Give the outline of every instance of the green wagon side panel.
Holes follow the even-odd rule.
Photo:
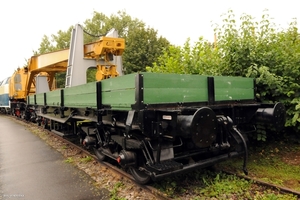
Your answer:
[[[105,105],[110,105],[112,109],[129,110],[131,110],[131,105],[135,103],[135,89],[128,89],[126,90],[121,90],[106,92],[102,92],[102,103]]]
[[[28,98],[29,103],[28,101],[28,103],[32,105],[34,104],[34,95],[29,95]]]
[[[46,101],[47,105],[52,106],[60,106],[61,104],[61,90],[59,89],[60,90],[56,90],[46,93]]]
[[[215,101],[219,101],[238,100],[253,100],[254,98],[254,82],[252,78],[238,77],[226,77],[216,76],[215,78],[214,76],[215,96]]]
[[[86,84],[72,87],[64,89],[64,106],[67,107],[71,107],[84,108],[86,107],[97,108],[96,93],[96,84],[95,82],[91,82]]]
[[[36,104],[39,105],[44,105],[44,93],[38,93],[40,94],[36,94]]]
[[[178,102],[182,103],[195,102],[204,102],[208,101],[207,76],[196,75],[174,74],[165,74],[147,73],[143,73],[144,81],[144,103],[147,104],[172,103],[176,103]]]
[[[110,105],[112,109],[127,110],[131,110],[131,105],[135,103],[135,82],[137,74],[128,74],[130,75],[126,75],[115,78],[108,79],[101,81],[102,99],[102,104],[106,105]]]
[[[121,90],[127,89],[131,89],[135,88],[135,76],[136,78],[137,74],[130,74],[128,75],[120,76],[115,78],[107,79],[101,81],[101,86],[102,92],[107,92]]]

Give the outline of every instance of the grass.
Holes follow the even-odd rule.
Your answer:
[[[205,169],[182,175],[176,176],[172,178],[168,178],[154,184],[153,186],[158,189],[162,192],[166,194],[169,198],[181,200],[184,195],[186,199],[192,200],[213,199],[244,199],[267,200],[296,200],[298,197],[288,194],[280,194],[278,191],[266,190],[266,188],[257,185],[251,181],[240,178],[234,175],[230,175],[223,173]]]
[[[114,186],[113,190],[110,192],[110,200],[126,200],[126,198],[118,197],[118,193],[119,189],[120,189],[125,185],[121,182],[117,182]]]
[[[86,163],[90,162],[94,160],[91,156],[85,156],[85,157],[80,159],[80,162],[85,163]]]
[[[209,178],[207,181],[204,177],[204,180],[206,187],[203,188],[197,191],[200,194],[207,197],[223,198],[225,199],[233,195],[236,197],[238,196],[249,199],[250,195],[248,192],[251,186],[251,182],[243,179],[240,179],[235,176],[231,175],[227,175],[223,173],[218,173],[213,179]]]
[[[74,163],[75,161],[73,157],[69,157],[64,161],[67,163]]]
[[[247,167],[249,172],[249,176],[257,178],[269,183],[290,188],[297,191],[300,191],[300,182],[297,180],[300,180],[300,164],[296,165],[289,162],[286,160],[293,160],[293,154],[300,151],[299,145],[295,144],[276,143],[271,145],[266,145],[258,148],[250,154],[248,163]],[[232,159],[220,164],[219,167],[221,168],[234,169],[236,170],[241,169],[242,164],[240,159]]]
[[[219,199],[223,197],[227,200],[232,195],[246,197],[245,193],[248,191],[251,186],[251,182],[247,181],[243,179],[240,179],[235,176],[231,175],[227,175],[223,173],[210,171],[211,170],[202,169],[204,170],[198,170],[191,173],[175,176],[171,178],[167,178],[159,182],[154,183],[154,187],[158,189],[164,193],[170,198],[176,199],[184,194],[189,195],[193,198],[198,199],[194,197],[199,197],[199,199],[203,199],[204,197],[217,198]]]
[[[300,181],[300,173],[299,175],[300,167],[298,166],[292,166],[287,164],[281,160],[277,157],[273,157],[269,158],[259,158],[259,161],[253,160],[249,164],[249,170],[256,176],[261,178],[266,181],[283,186],[284,186],[284,182],[295,179]],[[300,191],[300,186],[299,188],[295,188],[295,189]]]

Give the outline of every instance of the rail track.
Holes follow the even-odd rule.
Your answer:
[[[103,161],[98,161],[97,157],[91,152],[84,148],[76,144],[67,138],[62,137],[53,132],[43,128],[42,126],[37,126],[39,125],[34,124],[34,127],[49,134],[50,136],[55,138],[63,143],[68,145],[73,148],[76,149],[85,155],[91,157],[96,161],[102,166],[118,174],[122,177],[131,181],[133,184],[151,194],[155,195],[155,198],[158,199],[167,200],[172,199],[167,196],[167,195],[155,188],[149,185],[141,185],[135,182],[133,177],[129,174],[120,168],[119,168],[111,163]],[[296,191],[292,189],[273,184],[257,179],[247,176],[235,173],[227,170],[221,169],[217,169],[217,170],[229,175],[233,175],[240,178],[251,181],[256,184],[262,186],[266,187],[274,191],[277,191],[281,193],[286,193],[291,194],[295,196],[299,199],[300,199],[300,191]],[[18,118],[10,117],[19,121],[28,125],[28,122],[24,120]]]

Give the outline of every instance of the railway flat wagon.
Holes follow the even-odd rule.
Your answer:
[[[285,108],[281,103],[271,104],[263,104],[256,101],[255,96],[255,83],[253,79],[241,77],[208,76],[179,74],[136,73],[100,81],[28,96],[27,101],[28,105],[36,111],[39,123],[62,136],[77,135],[81,144],[94,150],[99,160],[110,158],[114,160],[131,173],[137,182],[144,184],[151,180],[155,180],[178,173],[196,169],[206,167],[235,156],[244,155],[244,170],[247,174],[246,164],[247,154],[247,133],[254,132],[256,123],[261,122],[271,124],[277,129],[281,129],[285,122]]]

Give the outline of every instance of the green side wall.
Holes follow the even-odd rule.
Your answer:
[[[214,76],[215,96],[215,101],[220,101],[239,100],[250,100],[254,99],[254,82],[252,78],[238,77],[230,77],[216,76],[215,78]]]
[[[163,74],[147,73],[143,73],[144,79],[144,103],[147,104],[172,103],[176,103],[178,102],[182,103],[195,102],[203,102],[207,101],[208,97],[207,80],[207,76],[194,75],[172,74]]]
[[[47,100],[47,105],[52,106],[60,106],[61,104],[61,89],[57,89],[59,90],[56,90],[49,92],[45,95],[48,95],[46,96]]]
[[[86,84],[72,87],[64,89],[64,106],[67,107],[73,107],[84,108],[88,107],[93,108],[97,108],[96,93],[96,84],[95,82],[91,82]]]
[[[131,110],[131,105],[135,103],[135,82],[137,74],[131,74],[122,76],[116,78],[108,79],[101,81],[102,95],[102,104],[106,105],[110,105],[114,109],[127,110]]]
[[[34,95],[29,95],[27,98],[28,103],[27,101],[27,103],[32,104],[34,104]]]
[[[44,105],[44,93],[39,93],[41,94],[36,94],[36,104],[39,105]]]
[[[102,104],[106,105],[110,105],[112,109],[125,110],[132,110],[131,106],[136,103],[136,92],[140,90],[143,92],[144,101],[141,103],[148,104],[186,103],[195,102],[208,102],[208,89],[207,76],[196,75],[174,74],[141,73],[144,85],[141,89],[137,83],[139,74],[135,73],[101,81],[102,97]],[[215,96],[215,101],[246,100],[250,100],[254,99],[254,83],[252,78],[214,76]],[[92,82],[86,84],[69,88],[63,89],[64,95],[64,107],[84,108],[86,107],[97,108],[96,82]],[[52,106],[61,106],[61,90],[56,90],[46,93],[47,105]],[[44,94],[36,94],[36,103],[39,105],[44,105]],[[34,95],[28,97],[31,104],[34,104]]]

